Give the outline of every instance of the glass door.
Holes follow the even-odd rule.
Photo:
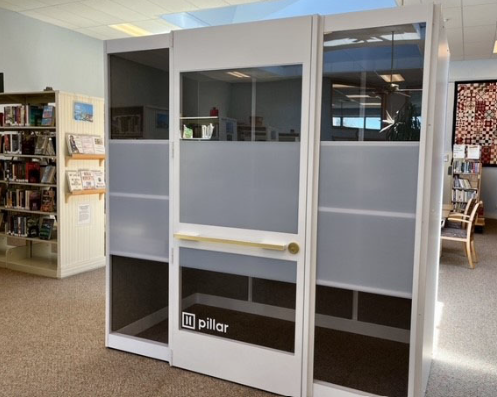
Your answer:
[[[309,98],[311,17],[282,22],[278,21],[180,32],[175,33],[174,86],[178,93],[174,107],[174,184],[171,296],[171,329],[172,365],[285,395],[300,395],[302,364],[305,234]],[[231,29],[246,40],[240,47]]]

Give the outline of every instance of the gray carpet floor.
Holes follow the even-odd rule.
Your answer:
[[[12,397],[33,396],[190,396],[228,396],[232,397],[271,396],[267,393],[182,370],[173,368],[162,362],[104,348],[104,271],[100,270],[72,277],[63,281],[48,279],[0,269],[0,396]],[[437,349],[428,388],[427,397],[497,397],[497,221],[488,222],[483,235],[477,235],[476,246],[481,259],[475,270],[468,269],[460,244],[444,243],[440,276],[439,307],[441,311]]]
[[[474,270],[468,269],[468,262],[463,253],[462,245],[452,242],[443,242],[439,287],[438,307],[440,314],[438,342],[428,386],[427,397],[497,397],[497,220],[488,220],[483,234],[476,234],[475,245],[480,260]]]

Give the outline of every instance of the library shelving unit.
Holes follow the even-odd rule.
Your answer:
[[[473,198],[479,201],[480,199],[482,175],[482,162],[478,159],[471,159],[466,158],[462,159],[453,159],[452,172],[452,194],[451,198],[454,211],[463,212],[468,201]],[[485,226],[485,220],[481,213],[477,218],[476,225],[479,226]]]
[[[51,190],[55,192],[55,201],[54,210],[50,212],[8,206],[4,196],[0,198],[0,210],[5,219],[7,214],[30,217],[35,223],[39,216],[38,227],[43,218],[53,218],[55,224],[50,241],[36,237],[25,237],[9,234],[6,227],[2,226],[0,233],[0,267],[48,277],[61,278],[97,268],[105,265],[104,237],[104,209],[103,190],[73,197],[69,195],[65,175],[68,169],[103,169],[103,156],[96,157],[91,155],[69,156],[66,146],[65,133],[71,133],[104,136],[104,99],[58,91],[0,93],[0,113],[7,106],[39,106],[50,105],[55,106],[53,126],[21,125],[8,125],[4,122],[0,129],[0,135],[13,132],[50,135],[56,155],[44,155],[20,153],[4,153],[3,147],[0,156],[0,161],[11,160],[21,163],[26,162],[40,162],[41,166],[48,164],[55,166],[55,180],[50,183],[31,183],[24,180],[1,179],[0,184],[4,191],[10,188],[32,190]],[[74,106],[75,102],[93,105],[93,121],[75,120]]]

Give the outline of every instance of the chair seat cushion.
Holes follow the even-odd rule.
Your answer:
[[[460,229],[462,228],[462,223],[460,222],[455,221],[447,220],[445,224],[447,228],[451,228]]]
[[[465,229],[457,228],[446,227],[442,228],[441,233],[442,237],[452,237],[465,239],[467,235],[467,230]]]

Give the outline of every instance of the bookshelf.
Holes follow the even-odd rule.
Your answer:
[[[104,235],[104,202],[101,198],[105,191],[80,192],[71,200],[65,176],[67,170],[89,169],[103,171],[104,155],[86,155],[70,156],[67,150],[65,137],[67,133],[104,136],[104,99],[57,91],[44,92],[0,93],[0,113],[11,112],[13,107],[25,107],[21,118],[6,120],[5,116],[0,119],[0,134],[2,141],[0,152],[0,161],[2,168],[0,175],[0,212],[4,220],[0,229],[0,267],[47,277],[60,278],[105,266]],[[41,126],[39,120],[29,117],[35,107],[53,106],[54,121],[49,126]],[[93,121],[75,120],[75,102],[93,105]],[[49,240],[40,238],[35,231],[40,230],[44,219],[53,219],[54,226]],[[48,136],[54,151],[39,153],[37,143],[41,136]],[[8,146],[11,152],[5,150],[5,136],[10,136],[19,136],[20,147]],[[43,207],[42,198],[53,197],[53,207]],[[47,171],[48,166],[52,167],[53,180],[44,180],[43,176]],[[79,218],[82,206],[86,214],[85,222]],[[32,138],[34,145],[23,144]]]
[[[452,165],[452,193],[451,197],[453,209],[458,212],[464,212],[466,206],[468,201],[473,198],[480,202],[482,174],[482,164],[479,156],[480,151],[479,147],[475,146],[466,147],[466,145],[454,145],[454,155]],[[484,226],[485,222],[483,214],[479,214],[476,223],[477,226]],[[473,155],[468,155],[470,147],[474,150]]]

